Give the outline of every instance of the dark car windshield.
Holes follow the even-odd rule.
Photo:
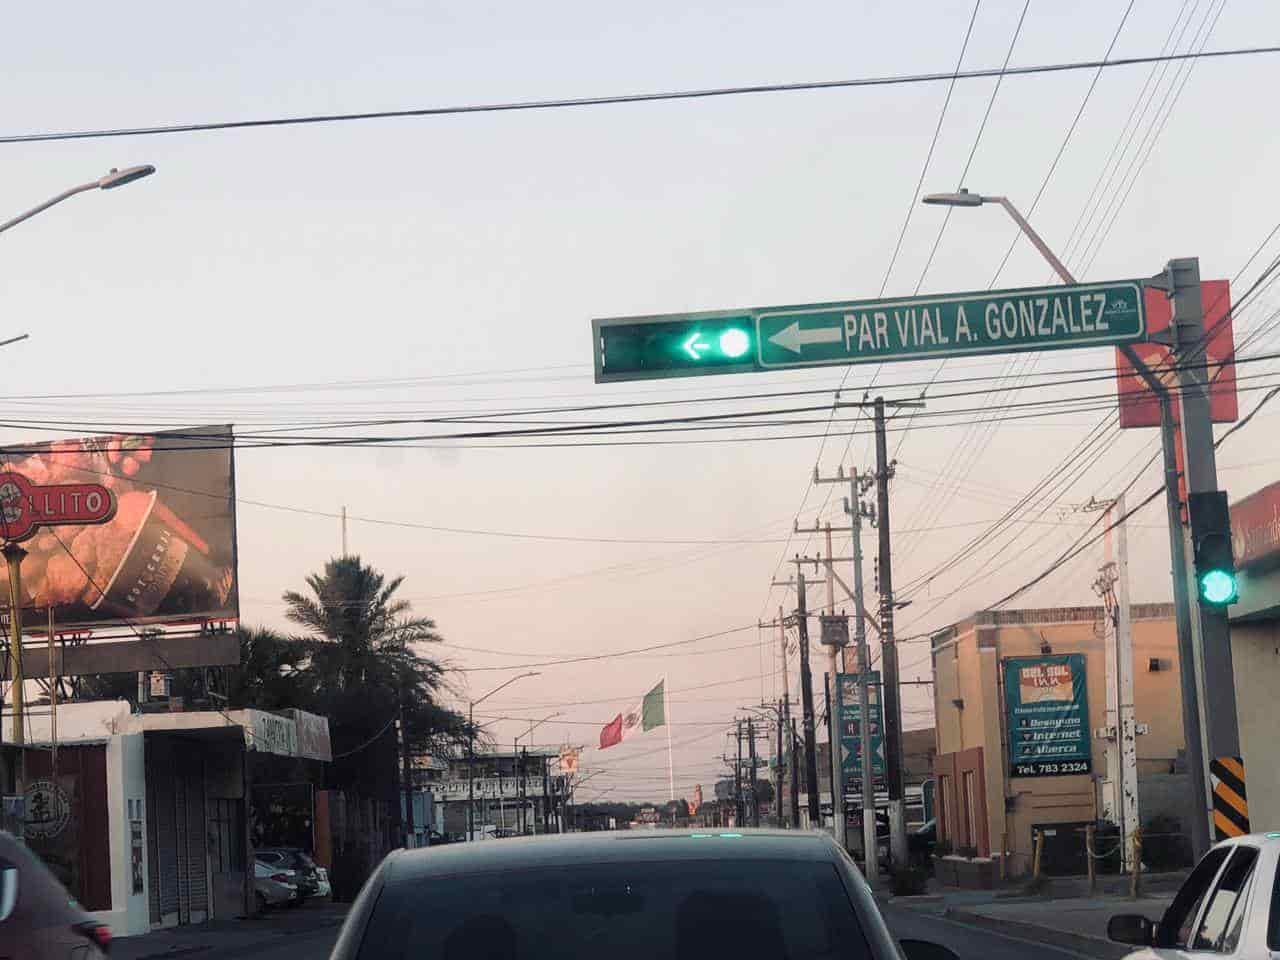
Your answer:
[[[380,894],[358,956],[363,960],[430,958],[445,960],[629,960],[732,958],[736,960],[864,960],[870,952],[835,866],[822,862],[709,860],[703,861],[592,865],[393,882]]]

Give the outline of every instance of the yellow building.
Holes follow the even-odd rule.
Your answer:
[[[1096,734],[1107,725],[1104,609],[1095,607],[983,611],[931,637],[938,756],[935,761],[939,837],[956,848],[973,847],[979,856],[1002,859],[1009,876],[1025,873],[1030,867],[1033,827],[1060,828],[1054,835],[1074,835],[1074,827],[1101,818],[1099,787],[1107,773],[1105,740]],[[1144,824],[1154,812],[1181,814],[1186,792],[1177,770],[1183,745],[1176,636],[1172,604],[1135,604],[1131,606],[1136,724],[1147,732],[1138,737],[1139,812]]]

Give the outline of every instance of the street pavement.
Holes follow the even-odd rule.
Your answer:
[[[993,927],[980,926],[935,914],[890,904],[883,910],[891,932],[899,939],[918,939],[939,943],[951,949],[962,960],[1024,960],[1032,956],[1049,960],[1118,960],[1129,952],[1129,948],[1099,940],[1091,941],[1050,930],[1012,932],[1012,928],[997,929]]]
[[[345,904],[311,903],[295,909],[275,909],[251,919],[230,920],[157,931],[141,936],[117,939],[112,945],[111,960],[176,960],[187,957],[197,960],[239,960],[251,957],[255,960],[324,960],[330,952],[347,909]]]

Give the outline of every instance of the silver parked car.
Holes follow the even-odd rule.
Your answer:
[[[298,877],[294,870],[271,866],[255,859],[255,893],[259,909],[264,910],[269,906],[296,905],[299,901]]]
[[[0,957],[28,960],[89,960],[106,956],[111,940],[110,928],[90,916],[73,898],[41,860],[26,846],[8,833],[0,832]]]

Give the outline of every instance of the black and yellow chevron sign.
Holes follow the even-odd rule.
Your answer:
[[[1244,765],[1240,757],[1220,757],[1211,761],[1210,769],[1213,797],[1213,818],[1216,842],[1250,833]]]

